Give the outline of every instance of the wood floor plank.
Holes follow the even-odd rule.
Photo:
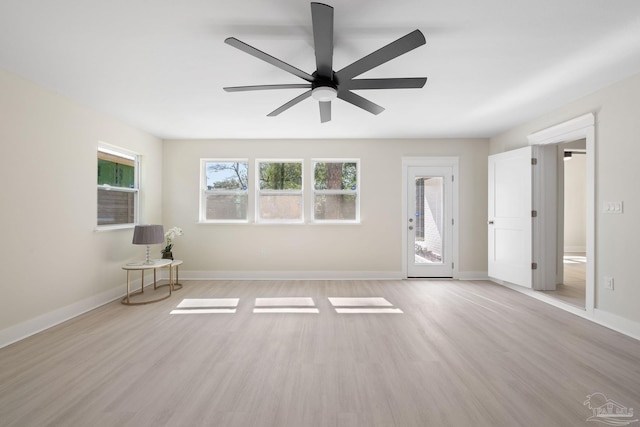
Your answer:
[[[583,403],[589,394],[600,392],[624,406],[640,411],[640,342],[490,282],[426,281],[214,281],[184,282],[184,288],[165,301],[131,308],[114,302],[0,350],[0,426],[263,426],[268,427],[353,426],[563,426],[584,425],[592,413]],[[328,297],[384,298],[403,314],[337,314]],[[169,314],[184,298],[240,298],[236,314]],[[312,297],[319,314],[253,313],[256,298]]]

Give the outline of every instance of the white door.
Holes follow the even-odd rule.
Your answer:
[[[530,288],[532,287],[532,148],[528,146],[520,149],[489,156],[488,173],[489,177],[488,226],[488,276],[493,278]]]
[[[452,217],[453,205],[452,188],[453,166],[409,166],[407,170],[407,245],[407,277],[453,277],[453,238]]]

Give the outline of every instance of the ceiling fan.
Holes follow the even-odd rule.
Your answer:
[[[319,100],[320,118],[323,123],[331,120],[331,103],[336,97],[376,115],[384,111],[382,107],[354,93],[352,90],[371,89],[421,88],[426,84],[427,77],[411,78],[388,78],[354,79],[360,75],[426,43],[424,36],[418,29],[337,71],[333,71],[333,7],[320,3],[312,2],[311,7],[314,45],[317,69],[311,75],[249,45],[233,37],[226,38],[225,43],[294,75],[306,81],[306,83],[292,84],[281,84],[227,87],[223,89],[228,92],[280,89],[309,89],[267,115],[271,117],[276,116],[309,97]]]

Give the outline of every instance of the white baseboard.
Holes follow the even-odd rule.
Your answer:
[[[594,309],[593,317],[595,322],[621,333],[629,336],[638,340],[640,340],[640,322],[633,321],[611,313],[598,309]]]
[[[640,340],[640,323],[596,308],[592,311],[585,310],[559,300],[543,293],[506,282],[494,279],[489,279],[493,282],[524,294],[549,304],[603,326],[638,340]]]
[[[454,277],[454,279],[461,280],[489,280],[488,272],[484,271],[461,271],[457,273],[456,277]]]
[[[567,253],[586,253],[586,247],[584,246],[565,246],[564,248],[564,252]]]
[[[179,276],[180,280],[374,280],[378,279],[395,280],[399,280],[403,277],[401,271],[185,271],[179,270]],[[168,271],[158,271],[158,277],[161,279],[168,279]]]
[[[0,348],[4,347],[38,333],[59,324],[106,304],[123,297],[126,293],[126,283],[122,285],[64,307],[55,310],[9,327],[0,331]],[[138,289],[140,286],[140,279],[131,282],[131,289]]]
[[[183,271],[179,271],[179,275],[180,279],[189,280],[401,280],[404,278],[401,271]],[[466,271],[457,273],[456,280],[489,280],[488,276],[486,271]],[[158,271],[159,279],[167,280],[170,276],[166,270]]]

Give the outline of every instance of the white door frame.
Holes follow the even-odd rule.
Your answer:
[[[538,146],[554,145],[581,139],[586,139],[587,197],[587,207],[586,220],[587,224],[586,243],[586,255],[587,259],[586,276],[585,310],[590,313],[594,312],[595,294],[595,177],[595,116],[591,112],[584,115],[546,129],[533,133],[528,136],[529,145]],[[544,256],[546,250],[545,245],[557,245],[555,239],[550,239],[549,235],[555,235],[555,221],[544,221],[547,215],[543,214],[537,218],[542,220],[533,235],[534,258],[538,264],[538,269],[533,271],[534,289],[544,289],[546,280],[550,277],[552,269],[555,277],[555,260]],[[545,178],[543,173],[534,174],[534,209],[544,208],[544,198]],[[553,231],[549,228],[553,226]],[[553,253],[557,252],[554,248]]]
[[[452,274],[454,279],[459,278],[459,232],[458,234],[459,212],[459,157],[402,157],[402,217],[400,222],[402,229],[402,278],[408,278],[408,236],[407,219],[410,215],[407,209],[408,201],[408,171],[409,167],[417,166],[430,167],[452,167],[454,178],[452,185],[452,203],[453,201],[452,214],[453,221],[452,230],[452,243],[453,247],[452,255],[453,269]]]

